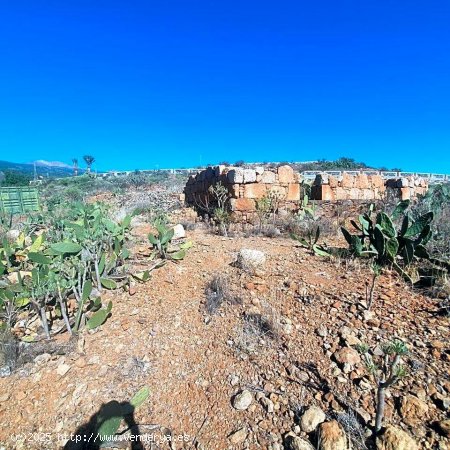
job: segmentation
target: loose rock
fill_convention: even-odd
[[[236,395],[233,400],[233,407],[238,410],[246,410],[251,404],[253,400],[253,396],[251,392],[247,390],[243,390],[243,391]]]
[[[290,433],[286,436],[285,441],[286,447],[284,447],[288,450],[315,450],[313,446],[307,441],[293,434],[294,433]]]
[[[337,362],[343,365],[346,364],[353,365],[358,364],[362,361],[361,360],[359,353],[354,349],[350,347],[344,347],[335,353],[334,356]]]
[[[232,444],[236,445],[241,443],[245,441],[247,437],[247,430],[244,426],[229,435],[229,438]]]
[[[387,426],[384,432],[377,440],[377,450],[418,450],[418,445],[410,435],[401,429],[394,426]]]
[[[174,233],[172,240],[173,239],[174,240],[181,239],[186,237],[186,232],[182,224],[178,224],[173,227]]]
[[[331,421],[320,424],[319,431],[319,450],[349,450],[350,446],[346,435],[336,420]]]
[[[315,430],[320,423],[324,422],[326,418],[325,414],[319,407],[315,406],[311,406],[311,407],[307,409],[300,419],[300,425],[302,430],[307,433],[310,433]]]
[[[403,418],[405,423],[411,426],[415,426],[423,421],[428,412],[428,405],[417,397],[413,395],[405,395],[401,400],[400,412]]]
[[[241,249],[237,257],[236,265],[243,270],[252,272],[256,269],[263,266],[265,264],[266,258],[264,252],[258,250],[248,249]]]
[[[71,366],[67,364],[63,363],[58,366],[56,371],[58,375],[63,376],[70,370]]]

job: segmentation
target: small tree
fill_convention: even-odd
[[[265,196],[261,198],[256,200],[256,211],[259,221],[259,232],[261,233],[270,215],[272,208],[272,203],[271,199],[267,196]]]
[[[401,364],[401,357],[408,352],[407,346],[399,340],[395,340],[383,346],[383,354],[380,358],[381,361],[379,365],[375,363],[367,345],[360,345],[358,349],[362,354],[368,371],[375,382],[377,387],[375,430],[376,434],[381,430],[385,407],[385,401],[386,389],[393,385],[407,374],[406,370]]]
[[[227,207],[227,203],[229,198],[229,193],[227,188],[220,182],[216,184],[209,187],[209,192],[213,197],[217,206],[213,209],[213,217],[214,221],[218,224],[221,234],[227,237],[227,230],[228,224],[230,220],[230,215]]]
[[[91,171],[92,164],[95,162],[95,158],[91,155],[84,155],[83,158],[86,163],[87,167],[87,172],[90,173]]]

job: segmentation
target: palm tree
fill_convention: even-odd
[[[73,164],[74,176],[77,176],[78,174],[78,160],[77,158],[73,158],[72,161]]]
[[[87,165],[87,173],[90,173],[91,171],[91,167],[94,162],[95,162],[95,158],[91,155],[84,155],[83,158]]]

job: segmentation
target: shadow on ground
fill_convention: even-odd
[[[88,422],[79,427],[71,436],[65,445],[63,450],[97,450],[110,447],[119,448],[130,448],[133,450],[144,450],[144,446],[140,440],[140,432],[139,427],[134,418],[134,407],[128,402],[123,402],[111,401],[102,405],[98,412],[91,416]],[[117,432],[123,420],[127,427],[119,433]]]

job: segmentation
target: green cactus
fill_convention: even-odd
[[[163,259],[172,260],[176,261],[184,259],[186,254],[186,250],[189,249],[192,244],[190,241],[180,245],[180,249],[177,251],[169,251],[169,245],[171,242],[174,235],[174,229],[161,224],[156,224],[156,228],[159,234],[153,234],[151,232],[148,236],[149,240],[153,247],[153,257],[157,256]]]
[[[148,236],[150,242],[153,246],[154,249],[161,258],[166,259],[167,255],[168,247],[173,237],[174,233],[174,228],[168,228],[161,224],[156,224],[156,228],[158,233],[157,235],[150,233]]]
[[[112,302],[110,301],[107,306],[106,308],[102,308],[98,310],[92,315],[88,321],[87,320],[86,327],[89,329],[94,329],[98,327],[103,324],[106,320],[112,309]]]
[[[312,230],[306,234],[306,238],[300,237],[293,233],[291,233],[291,238],[292,238],[300,243],[302,247],[306,248],[316,255],[319,256],[330,256],[330,253],[322,246],[317,244],[320,236],[320,228],[318,225],[315,230],[316,231]]]
[[[398,260],[401,256],[404,266],[411,264],[415,258],[430,258],[425,246],[432,236],[431,225],[434,216],[432,212],[427,212],[414,221],[406,211],[409,206],[409,201],[401,201],[390,216],[383,212],[379,212],[373,220],[374,208],[372,204],[368,212],[359,216],[359,223],[351,221],[352,225],[358,230],[360,234],[352,234],[342,226],[341,230],[352,254],[359,256],[375,257],[377,264],[392,264],[399,270]],[[401,227],[397,231],[393,221],[403,216]]]

